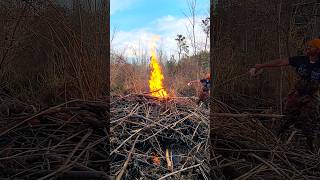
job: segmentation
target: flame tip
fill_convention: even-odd
[[[163,74],[162,73],[161,68],[157,61],[155,49],[155,45],[156,41],[160,39],[160,36],[156,35],[157,36],[153,36],[152,41],[150,48],[151,51],[150,66],[152,68],[152,72],[151,70],[150,74],[149,86],[152,96],[160,98],[168,98],[169,96],[165,89],[164,88],[162,82],[164,78]]]

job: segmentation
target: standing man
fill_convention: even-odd
[[[199,98],[197,102],[199,105],[202,101],[206,106],[207,108],[209,104],[208,103],[210,95],[210,90],[211,80],[210,73],[208,73],[206,77],[203,79],[191,81],[188,84],[188,86],[192,85],[192,83],[201,83],[202,87],[202,90],[200,91]]]
[[[314,96],[319,89],[320,75],[320,39],[316,38],[308,42],[304,52],[306,54],[303,56],[295,56],[287,58],[274,60],[268,63],[262,64],[256,64],[254,68],[250,69],[250,75],[255,76],[258,71],[264,68],[269,68],[285,66],[289,65],[294,67],[298,76],[294,89],[288,96],[284,109],[285,117],[285,123],[281,127],[278,135],[282,135],[291,125],[295,125],[296,127],[301,129],[303,133],[307,138],[307,144],[312,152],[314,152],[314,130],[313,126],[317,118],[318,110],[317,112],[318,104],[317,100]]]

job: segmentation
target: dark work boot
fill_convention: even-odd
[[[285,123],[281,125],[281,126],[277,134],[277,137],[281,136],[289,129],[291,125],[295,124],[296,120],[296,118],[291,116],[287,117],[289,116],[286,116],[285,121]]]

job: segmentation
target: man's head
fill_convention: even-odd
[[[211,77],[210,73],[207,73],[206,78],[207,79],[209,79],[210,81]]]
[[[320,39],[318,38],[311,40],[307,43],[307,47],[305,48],[305,52],[307,56],[320,56]]]

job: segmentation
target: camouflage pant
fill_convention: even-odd
[[[295,127],[301,129],[303,133],[307,138],[307,143],[310,148],[313,149],[314,129],[314,123],[316,122],[318,111],[318,104],[317,99],[316,99],[311,95],[301,95],[297,92],[293,92],[288,95],[286,103],[284,108],[285,118],[285,122],[281,127],[279,133],[279,135],[283,133],[287,130],[288,130],[291,125],[295,125]]]

